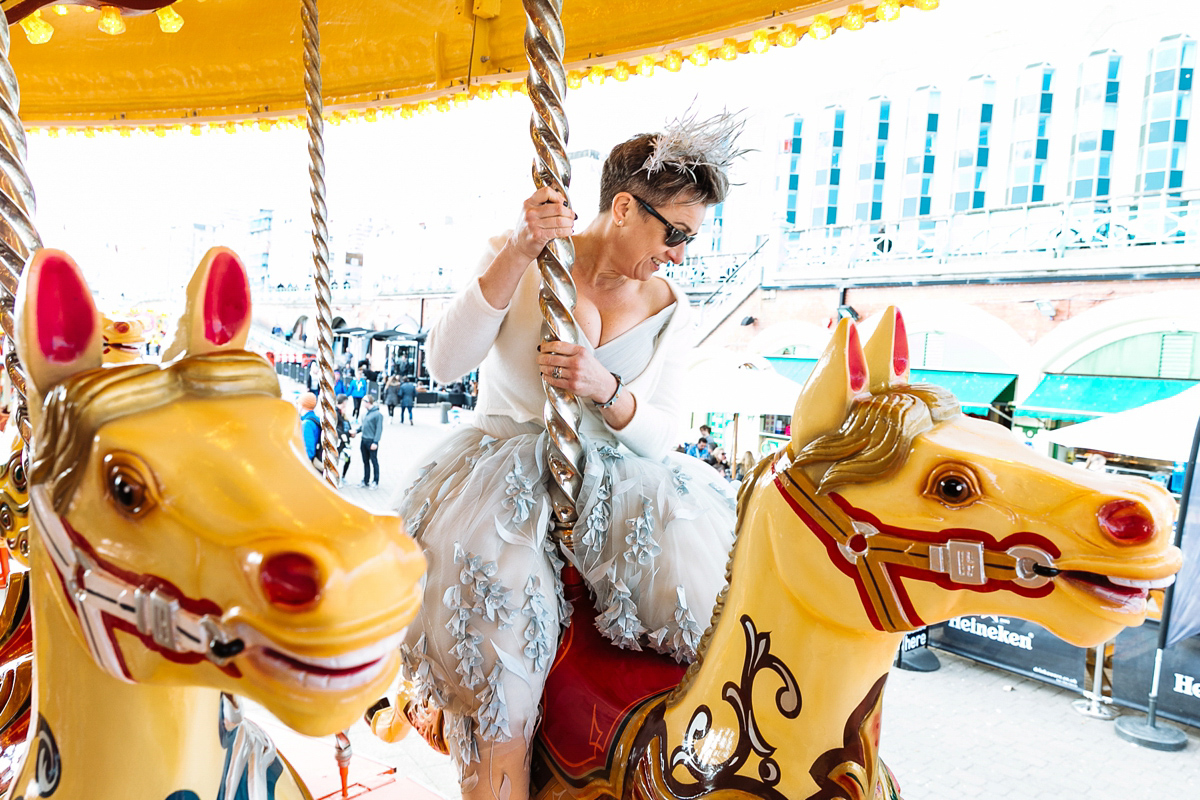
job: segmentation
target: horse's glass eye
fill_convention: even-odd
[[[7,504],[0,504],[0,527],[6,532],[12,532],[15,528],[15,520],[10,508]]]
[[[961,507],[973,502],[980,497],[979,481],[971,470],[959,464],[946,464],[934,470],[928,479],[925,492],[926,495],[950,507]]]
[[[15,489],[19,492],[23,492],[27,491],[27,483],[26,483],[24,466],[21,462],[19,453],[14,464],[10,463],[12,470],[12,482]]]
[[[155,505],[153,496],[149,489],[147,480],[137,468],[121,459],[110,456],[107,460],[106,488],[110,498],[121,512],[135,517],[143,515]]]

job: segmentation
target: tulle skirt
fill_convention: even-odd
[[[479,740],[506,741],[516,736],[531,742],[545,677],[556,651],[560,630],[572,613],[563,595],[560,572],[565,560],[573,561],[594,593],[597,628],[618,646],[634,649],[651,648],[691,662],[723,582],[736,519],[734,489],[707,463],[675,452],[660,460],[640,457],[602,437],[584,437],[586,457],[573,554],[559,547],[549,534],[551,514],[544,454],[547,434],[541,426],[488,417],[455,432],[433,452],[397,508],[429,559],[423,609],[411,625],[402,648],[406,674],[424,698],[448,711],[446,737],[464,775],[478,757]]]

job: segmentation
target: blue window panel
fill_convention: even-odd
[[[930,214],[931,204],[931,198],[927,197],[922,197],[920,200],[920,215],[924,216]]]
[[[1185,67],[1180,70],[1179,77],[1179,89],[1182,91],[1188,91],[1192,89],[1194,70],[1188,67]]]
[[[834,127],[838,129],[844,128],[845,114],[844,110],[839,110],[835,111],[835,116]]]
[[[1037,140],[1035,151],[1035,158],[1040,159],[1046,159],[1048,152],[1048,139],[1041,138]]]
[[[1111,80],[1106,83],[1105,102],[1110,104],[1118,102],[1119,90],[1119,81]]]
[[[1171,158],[1170,169],[1182,169],[1184,158],[1185,148],[1181,145],[1176,145],[1171,148]]]
[[[1033,172],[1033,183],[1037,184],[1042,182],[1042,176],[1044,165],[1039,163],[1034,165]]]
[[[855,208],[855,218],[859,221],[866,221],[870,219],[869,215],[870,211],[870,203],[858,203]]]
[[[918,205],[918,198],[907,198],[903,200],[902,207],[902,217],[909,217],[916,216]]]
[[[859,180],[870,180],[872,175],[874,166],[872,163],[864,163],[859,166],[858,176]]]
[[[1090,198],[1092,195],[1093,181],[1089,179],[1087,180],[1080,180],[1075,182],[1074,191],[1074,199],[1081,199]]]
[[[802,147],[802,139],[798,137],[794,137],[792,140],[792,144],[791,151],[794,155],[799,155],[801,151]]]
[[[1109,195],[1110,191],[1110,180],[1107,178],[1099,178],[1096,183],[1096,196],[1101,197]]]
[[[985,193],[982,191],[975,191],[973,194],[973,199],[972,208],[977,209],[982,209],[984,206]]]
[[[921,169],[922,159],[919,155],[915,157],[911,157],[906,160],[906,165],[905,174],[914,174],[920,172]]]
[[[794,191],[798,189],[799,179],[799,175],[795,174],[791,174],[788,178],[788,190]]]
[[[882,218],[882,203],[878,202],[873,202],[871,205],[871,220],[878,220]]]
[[[974,188],[977,189],[981,189],[983,186],[983,180],[986,174],[986,169],[977,169],[975,173]]]
[[[1025,203],[1028,201],[1029,191],[1029,187],[1025,186],[1021,186],[1017,187],[1013,187],[1011,191],[1011,202],[1015,204]]]
[[[813,226],[820,226],[825,224],[826,210],[821,208],[818,208],[813,210],[812,221]]]
[[[927,177],[922,179],[921,184],[921,195],[926,196],[930,194],[931,179]]]
[[[964,211],[969,208],[970,196],[970,192],[963,192],[959,193],[956,193],[954,199],[954,211]]]
[[[1111,163],[1111,157],[1106,155],[1100,157],[1098,160],[1098,176],[1103,177],[1107,177],[1110,175]]]
[[[880,140],[887,140],[889,136],[889,123],[881,121],[878,126],[877,138]]]
[[[828,207],[826,214],[826,224],[832,225],[836,224],[837,218],[837,207]]]
[[[838,129],[833,132],[832,142],[834,147],[841,147],[843,144],[844,134],[843,130]]]
[[[1040,99],[1039,112],[1042,114],[1049,114],[1052,112],[1053,98],[1053,94],[1049,93],[1043,93]]]
[[[1188,125],[1188,120],[1184,119],[1179,119],[1175,121],[1175,127],[1173,141],[1179,143],[1183,143],[1187,141]]]
[[[1156,72],[1153,77],[1153,93],[1165,92],[1174,90],[1177,73],[1176,69],[1169,69]]]
[[[876,182],[872,189],[872,199],[877,202],[882,201],[883,190],[883,186],[882,182]]]
[[[793,127],[792,129],[793,137],[799,137],[802,131],[802,127],[803,119],[797,119],[793,121]]]
[[[1033,186],[1031,192],[1031,202],[1041,202],[1044,197],[1044,186],[1039,184]]]
[[[787,196],[787,207],[788,211],[794,211],[797,207],[797,194],[793,192],[789,192]]]
[[[886,167],[886,163],[881,161],[874,164],[874,180],[883,180],[885,175]]]
[[[1111,56],[1109,62],[1107,76],[1108,80],[1113,81],[1117,80],[1120,63],[1120,56]]]
[[[993,104],[987,103],[981,104],[981,110],[980,119],[981,123],[989,123],[992,121],[993,109]]]
[[[885,143],[879,143],[876,148],[876,161],[881,161],[885,160],[886,147]]]
[[[1108,151],[1112,151],[1113,149],[1115,134],[1115,130],[1103,130],[1101,133],[1101,150]]]
[[[884,101],[880,103],[879,118],[882,121],[886,121],[890,119],[890,101]]]
[[[799,153],[794,152],[790,159],[790,172],[794,173],[798,172],[799,162]]]
[[[1169,120],[1161,120],[1149,124],[1146,139],[1147,143],[1166,142],[1170,137],[1170,131],[1171,125]]]
[[[968,167],[974,165],[975,152],[970,149],[959,150],[957,162],[957,167]]]
[[[1166,172],[1149,172],[1144,175],[1144,189],[1148,191],[1162,190],[1165,186]]]
[[[1047,135],[1049,115],[1041,115],[1038,120],[1037,135],[1040,138],[1045,138]]]
[[[794,210],[789,210],[786,214],[786,220],[788,224],[795,224],[796,220],[796,214]]]
[[[827,197],[827,202],[831,205],[836,205],[838,202],[838,189],[829,189]]]
[[[980,147],[977,153],[977,166],[982,167],[988,167],[990,148]]]
[[[929,132],[937,132],[939,116],[937,113],[930,113],[927,117],[927,125],[926,130]]]
[[[923,158],[922,172],[925,174],[933,174],[935,158],[933,155],[928,155]]]
[[[840,169],[832,169],[830,172],[830,178],[829,182],[831,186],[836,186],[840,185]]]
[[[1169,174],[1168,188],[1176,189],[1182,186],[1183,171],[1171,171]]]
[[[815,184],[818,186],[825,186],[829,184],[829,170],[818,170],[815,175]]]
[[[990,125],[984,125],[986,126],[981,126],[978,139],[978,143],[981,147],[989,145],[989,139]]]
[[[840,166],[841,149],[837,148],[832,151],[830,162],[830,166],[835,168]]]
[[[1043,72],[1042,81],[1042,92],[1048,92],[1050,88],[1053,75],[1053,69],[1047,69]]]
[[[1076,143],[1076,150],[1080,153],[1085,153],[1094,151],[1099,144],[1098,136],[1093,132],[1081,133],[1077,138]]]

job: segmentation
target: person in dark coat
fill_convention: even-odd
[[[378,456],[378,444],[382,434],[383,426],[382,414],[376,404],[377,400],[373,394],[367,394],[363,400],[364,414],[360,431],[362,437],[360,447],[363,463],[364,474],[361,486],[365,488],[372,487],[378,488],[380,476]],[[374,482],[371,477],[372,465],[374,469]]]
[[[393,375],[388,378],[388,380],[383,390],[383,400],[388,409],[388,414],[389,418],[394,418],[394,407],[400,403],[400,390],[401,382],[399,376]]]
[[[406,410],[410,425],[413,425],[413,410],[417,394],[417,389],[416,385],[411,378],[406,377],[399,387],[399,403],[401,410],[400,422],[403,423]]]

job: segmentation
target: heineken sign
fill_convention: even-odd
[[[1083,692],[1086,688],[1086,651],[1065,642],[1038,625],[1015,618],[991,615],[959,617],[929,629],[931,645],[953,653],[1055,685]]]

